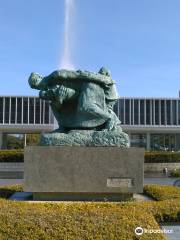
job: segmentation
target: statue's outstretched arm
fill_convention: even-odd
[[[60,85],[64,82],[74,80],[78,80],[79,78],[79,73],[75,71],[62,70],[58,70],[51,73],[51,74],[45,77],[43,77],[37,73],[31,73],[31,74],[28,81],[30,86],[32,88],[45,91],[49,89],[53,88],[55,87],[53,86]]]
[[[37,73],[32,73],[29,78],[29,83],[32,89],[33,88],[41,90],[46,90],[52,88],[56,85],[60,85],[65,82],[72,82],[76,81],[89,82],[93,82],[99,84],[103,86],[112,85],[114,84],[114,81],[110,78],[112,77],[107,76],[97,73],[90,72],[86,71],[79,71],[81,70],[75,71],[65,70],[61,69],[63,70],[57,70],[53,72],[49,75],[45,77],[43,77]]]

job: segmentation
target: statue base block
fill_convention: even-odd
[[[132,200],[131,199],[133,198],[133,194],[131,193],[44,193],[40,192],[42,193],[33,193],[33,200],[42,201],[97,201],[95,202],[100,201],[102,202],[107,201],[115,202]]]
[[[35,200],[52,200],[85,201],[119,201],[126,200],[132,197],[133,193],[139,193],[143,192],[143,173],[144,153],[144,149],[140,148],[99,147],[86,147],[50,146],[33,146],[31,147],[26,147],[25,150],[24,191],[32,192]]]

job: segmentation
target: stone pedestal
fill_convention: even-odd
[[[101,147],[77,147],[55,146],[34,146],[25,148],[25,164],[24,177],[25,179],[24,190],[28,192],[33,192],[34,200],[70,200],[105,201],[103,200],[116,201],[125,200],[133,195],[133,193],[139,193],[143,192],[143,173],[144,153],[144,149],[138,148]]]

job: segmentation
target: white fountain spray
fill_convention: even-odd
[[[62,68],[71,69],[71,70],[75,69],[75,68],[72,62],[71,55],[71,48],[72,38],[71,34],[73,21],[74,7],[74,0],[65,0],[65,8],[64,31],[64,47],[63,54],[61,60],[60,67]]]

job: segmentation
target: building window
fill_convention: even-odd
[[[8,114],[10,114],[9,110],[10,106],[10,98],[5,98],[5,123],[8,124],[9,124],[9,119],[10,115]]]
[[[176,100],[172,100],[172,124],[174,125],[178,124],[176,122],[176,113],[177,115],[176,110]]]
[[[139,106],[138,102],[140,102],[138,100],[134,100],[134,124],[137,125],[139,124]]]
[[[22,98],[17,98],[17,123],[20,124],[22,123]]]
[[[45,101],[45,124],[49,124],[49,102],[47,101]]]
[[[144,134],[131,134],[131,146],[134,147],[142,147],[146,148],[146,135]]]
[[[51,106],[49,109],[50,114],[49,112],[50,116],[50,124],[54,124],[54,115],[51,109]]]
[[[151,118],[150,113],[150,100],[146,100],[146,124],[149,125],[150,125],[150,116]]]
[[[145,124],[144,119],[144,113],[145,115],[144,110],[144,100],[140,100],[140,124],[143,125]]]
[[[11,98],[11,124],[15,124],[15,120],[16,110],[16,98]]]
[[[165,125],[165,101],[163,100],[161,100],[161,125]]]
[[[121,100],[122,99],[118,99],[118,100],[115,104],[113,108],[114,111],[119,118],[118,113],[118,107],[119,103]]]
[[[3,98],[0,98],[0,123],[3,123]]]
[[[40,134],[34,133],[29,133],[31,134],[26,134],[26,145],[29,146],[35,146],[39,144],[40,140]]]
[[[4,146],[5,150],[6,148],[9,149],[22,149],[24,146],[24,141],[23,136],[25,135],[21,134],[7,134],[5,135],[6,141]]]
[[[125,115],[125,124],[130,124],[130,100],[126,99],[125,100],[125,110],[126,108]]]
[[[26,124],[28,123],[28,98],[23,98],[23,123]]]
[[[150,111],[151,115],[151,124],[154,125],[155,125],[155,100],[151,100],[151,106],[150,104],[151,108],[151,113]]]
[[[156,151],[174,151],[175,149],[176,143],[176,139],[175,134],[151,134],[151,150]]]
[[[170,125],[171,123],[171,109],[170,104],[171,106],[170,100],[167,100],[166,103],[166,110],[167,114],[166,112],[167,116],[167,125]]]
[[[122,99],[119,99],[119,116],[118,116],[122,124],[126,124],[124,122],[124,113],[125,115],[124,102],[126,100]]]
[[[134,125],[134,99],[131,99],[130,102],[130,124],[133,125]]]
[[[178,123],[180,126],[180,100],[178,100]]]
[[[35,122],[36,124],[40,124],[40,100],[41,99],[37,98],[35,100]]]
[[[157,100],[155,100],[155,125],[159,125],[159,118],[160,120],[159,111],[159,101]]]
[[[41,102],[41,124],[44,124],[44,117],[45,113],[44,115],[45,111],[45,102],[43,99]]]
[[[30,98],[29,101],[29,123],[32,124],[34,123],[34,98]]]

